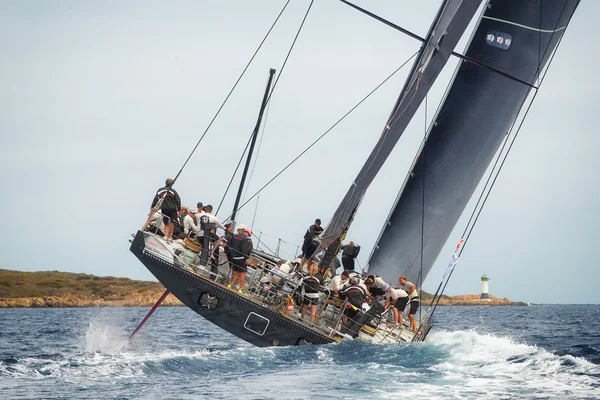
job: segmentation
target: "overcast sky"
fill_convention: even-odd
[[[276,17],[285,1],[107,1],[35,1],[3,2],[0,17],[0,131],[2,135],[0,166],[5,182],[0,204],[5,213],[0,268],[30,271],[53,270],[154,279],[129,251],[128,238],[143,224],[155,191],[167,177],[174,177]],[[591,30],[600,11],[600,2],[587,0],[579,6],[528,117],[445,293],[452,294],[480,293],[480,275],[488,274],[491,295],[535,303],[600,303],[600,269],[596,265],[600,221],[598,179],[600,144],[596,119],[599,113],[596,42]],[[336,1],[316,0],[275,90],[264,122],[265,128],[246,198],[252,194],[417,50],[420,43]],[[327,222],[377,140],[409,70],[410,63],[260,195],[253,229],[273,250],[281,237],[281,256],[293,257],[307,227],[318,217]],[[256,119],[270,67],[279,71],[310,1],[293,0],[176,184],[184,204],[194,206],[198,200],[217,207]],[[369,190],[348,236],[363,247],[359,263],[364,265],[424,133],[426,113],[421,109]],[[369,0],[356,3],[424,37],[441,1],[397,1]],[[434,291],[467,220],[462,218],[425,283],[424,290]],[[427,98],[430,120],[458,61],[452,59]],[[251,225],[256,205],[255,200],[240,212],[238,222]],[[236,189],[230,191],[218,216],[224,218],[230,214]],[[467,36],[456,50],[463,51]]]

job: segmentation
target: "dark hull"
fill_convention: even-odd
[[[271,346],[288,346],[308,344],[324,344],[333,342],[334,340],[308,327],[301,323],[259,303],[245,297],[217,283],[188,271],[145,250],[144,233],[138,232],[132,243],[130,250],[159,281],[174,295],[187,306],[209,321],[236,336],[254,345],[262,347]],[[211,306],[207,306],[205,300],[212,297]]]

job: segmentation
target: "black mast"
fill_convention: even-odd
[[[245,181],[250,164],[252,155],[255,145],[264,111],[268,102],[270,89],[273,77],[276,71],[275,69],[271,68],[269,72],[269,76],[266,89],[264,95],[258,117],[252,136],[251,144],[249,150],[237,195],[235,201],[231,218],[232,223],[235,228],[236,223],[235,219],[245,182]]]

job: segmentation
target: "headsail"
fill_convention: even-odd
[[[323,258],[322,265],[329,265],[334,255],[341,236],[348,228],[353,218],[354,214],[368,187],[381,168],[417,110],[444,66],[480,4],[482,0],[445,0],[442,5],[421,48],[419,55],[416,61],[387,122],[379,140],[330,221],[322,235],[321,249],[331,247]]]
[[[400,274],[415,283],[421,273],[424,280],[449,236],[509,129],[516,118],[531,88],[523,84],[471,63],[462,62],[450,89],[429,130],[426,141],[386,222],[368,262],[368,270],[381,276],[390,282],[395,282]],[[553,52],[580,0],[497,0],[490,2],[468,47],[466,55],[523,81],[533,83]],[[423,249],[421,261],[421,243],[423,239]]]

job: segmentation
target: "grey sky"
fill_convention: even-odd
[[[155,191],[167,177],[174,177],[285,2],[281,1],[222,1],[129,2],[55,1],[3,2],[0,17],[0,87],[1,166],[5,183],[0,202],[6,217],[1,239],[3,256],[0,268],[27,270],[56,270],[153,279],[128,251],[128,239],[143,223]],[[554,303],[600,303],[600,295],[594,284],[600,279],[596,258],[599,194],[596,186],[600,141],[595,130],[600,82],[596,77],[597,44],[590,32],[600,11],[600,2],[584,0],[575,14],[527,120],[448,287],[447,294],[479,293],[481,274],[490,276],[490,294],[515,300]],[[337,1],[316,1],[280,80],[265,118],[266,128],[247,196],[253,193],[418,49],[420,44]],[[274,250],[280,237],[282,256],[292,256],[306,229],[316,217],[328,220],[375,143],[408,72],[410,64],[261,194],[253,230]],[[294,0],[175,186],[185,204],[192,206],[199,200],[217,206],[253,127],[270,67],[279,70],[309,1]],[[364,247],[359,261],[363,266],[424,133],[425,115],[421,109],[371,188],[347,237]],[[418,34],[424,36],[440,4],[437,0],[415,2],[372,0],[357,3]],[[466,222],[463,217],[425,283],[424,290],[434,290]],[[457,63],[453,59],[429,94],[429,119]],[[239,223],[252,224],[255,201],[240,212]],[[235,190],[228,195],[219,217],[230,215]]]

